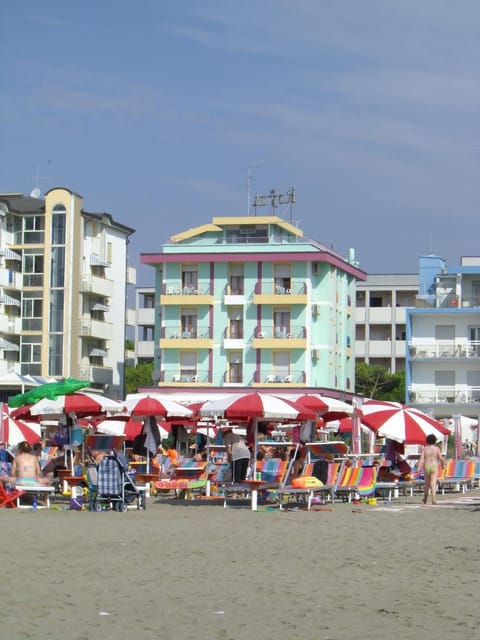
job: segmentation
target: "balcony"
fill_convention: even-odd
[[[136,312],[136,325],[142,325],[153,326],[155,323],[155,308],[138,308]]]
[[[83,337],[92,337],[104,340],[108,340],[112,339],[113,333],[113,327],[112,323],[103,321],[93,320],[85,316],[80,319],[78,327],[79,335]]]
[[[259,349],[283,349],[287,350],[296,349],[305,349],[307,346],[307,338],[305,326],[291,325],[288,327],[276,326],[268,324],[262,324],[262,326],[256,328],[252,343],[253,347]]]
[[[464,405],[473,404],[478,407],[480,413],[480,387],[466,386],[468,385],[445,386],[423,385],[412,385],[408,391],[410,404],[417,404],[427,405],[438,404],[457,404]]]
[[[470,341],[464,340],[462,341],[432,341],[423,343],[418,341],[409,343],[409,352],[410,358],[415,360],[432,359],[468,359],[480,357],[480,341]]]
[[[153,360],[154,354],[154,348],[155,344],[153,340],[149,341],[137,341],[135,345],[136,352],[135,350],[136,357],[143,358],[152,358]]]
[[[285,387],[289,387],[293,385],[300,386],[298,385],[304,386],[306,382],[305,372],[302,370],[293,370],[277,369],[270,367],[265,367],[259,371],[255,372],[253,386],[267,386],[271,385],[276,387],[280,386]]]
[[[172,349],[185,348],[190,348],[195,349],[204,348],[208,349],[213,348],[212,330],[210,326],[204,325],[199,325],[196,327],[187,328],[176,325],[161,328],[161,340],[160,347],[163,349],[168,348]]]
[[[162,370],[159,382],[159,386],[187,386],[211,384],[209,370],[178,370],[178,368]]]
[[[214,302],[214,296],[209,282],[200,282],[195,286],[184,286],[180,283],[171,282],[162,286],[162,292],[160,296],[160,305],[212,305]]]
[[[102,296],[112,297],[114,292],[114,281],[103,277],[92,275],[83,275],[80,280],[79,291],[83,293],[90,293]]]
[[[304,281],[297,281],[288,279],[284,279],[283,284],[278,284],[278,280],[257,281],[253,298],[254,304],[300,304],[304,305],[308,303],[307,286]]]
[[[79,380],[83,380],[98,384],[109,385],[113,384],[113,369],[110,367],[104,367],[96,365],[80,365],[78,369],[77,376]]]

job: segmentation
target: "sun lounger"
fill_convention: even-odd
[[[224,507],[229,506],[227,501],[229,496],[239,494],[251,498],[252,508],[254,510],[253,506],[256,501],[257,493],[260,489],[261,492],[271,489],[280,488],[285,484],[289,465],[287,461],[282,460],[279,458],[268,458],[257,462],[256,467],[256,478],[242,483],[227,485],[221,488],[224,495]],[[254,482],[258,480],[261,484],[256,488]]]
[[[362,468],[362,461],[358,460],[350,466],[344,465],[339,481],[335,489],[335,497],[340,498],[344,501],[352,502],[352,496],[358,493],[358,486],[361,478]]]
[[[192,459],[182,461],[181,465],[175,468],[170,478],[161,479],[153,483],[156,490],[163,492],[173,491],[176,497],[192,498],[197,491],[197,493],[205,488],[208,476],[207,469],[207,462],[203,461],[196,461]]]
[[[320,497],[321,501],[330,500],[333,502],[335,491],[339,477],[339,473],[342,468],[344,463],[332,461],[328,463],[328,468],[326,482],[320,486],[313,486],[297,487],[290,484],[282,488],[277,489],[272,492],[272,496],[278,497],[280,510],[282,509],[288,501],[297,498],[303,499],[306,503],[307,509],[311,509],[313,502],[316,497]],[[302,471],[300,478],[308,478],[314,476],[314,471],[315,463],[307,463]]]
[[[50,508],[50,497],[55,491],[55,487],[46,485],[16,485],[15,489],[19,492],[16,503],[18,508],[32,508],[32,501],[35,503],[37,508]],[[22,502],[22,497],[29,495],[33,499],[26,503]],[[43,498],[44,503],[38,500]]]
[[[447,490],[455,491],[465,493],[468,486],[473,486],[475,475],[475,462],[470,460],[465,460],[449,459],[444,468],[444,472],[441,477],[438,478],[437,483],[442,495]]]

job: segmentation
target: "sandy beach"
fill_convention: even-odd
[[[464,640],[476,635],[480,616],[476,600],[480,579],[480,494],[478,490],[441,497],[439,507],[421,507],[418,498],[401,498],[393,504],[359,505],[336,503],[332,510],[304,511],[257,511],[193,503],[159,504],[150,498],[146,511],[88,513],[90,512],[0,509],[2,567],[0,626],[2,637],[18,640],[54,639],[87,640],[97,639],[228,640],[272,640],[276,638],[334,640],[357,638],[439,638]]]

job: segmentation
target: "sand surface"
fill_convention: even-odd
[[[23,639],[116,640],[133,639],[190,640],[272,640],[276,639],[327,640],[394,638],[462,639],[477,637],[480,620],[478,597],[480,578],[480,493],[445,495],[438,507],[420,507],[418,498],[401,498],[393,504],[364,505],[334,504],[334,511],[257,511],[200,504],[158,504],[151,498],[145,511],[91,513],[87,512],[0,509],[2,569],[0,619],[1,638]]]

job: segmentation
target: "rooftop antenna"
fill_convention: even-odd
[[[32,191],[31,190],[30,196],[34,198],[39,198],[41,194],[40,184],[40,180],[45,180],[48,178],[40,176],[40,165],[37,165],[37,170],[36,175],[32,176],[32,179],[36,181],[36,185]]]
[[[247,171],[248,169],[247,176],[247,213],[248,217],[250,215],[251,205],[251,194],[253,178],[253,170],[254,170],[261,167],[258,166],[251,166],[247,167]]]

